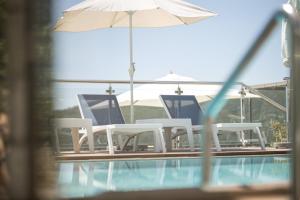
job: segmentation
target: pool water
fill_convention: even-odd
[[[59,176],[58,177],[58,184],[59,192],[61,197],[83,197],[92,196],[107,191],[127,191],[182,188],[199,187],[202,179],[201,168],[203,160],[200,158],[174,158],[170,159],[154,159],[132,160],[94,161],[80,161],[62,162],[58,163]],[[290,158],[287,156],[249,156],[245,157],[217,157],[213,158],[211,184],[218,186],[260,184],[287,181],[290,179]]]

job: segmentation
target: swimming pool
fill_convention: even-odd
[[[118,160],[108,161],[80,161],[62,162],[58,163],[58,168],[59,172],[58,179],[58,183],[59,193],[61,197],[81,197],[92,196],[107,191],[127,191],[146,190],[195,187],[199,187],[202,178],[201,173],[202,158],[171,158],[169,159]],[[217,157],[213,158],[212,167],[212,176],[211,180],[212,184],[218,186],[260,184],[287,181],[290,179],[290,158],[287,156],[248,156],[246,157]]]

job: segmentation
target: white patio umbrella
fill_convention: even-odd
[[[287,20],[283,20],[282,25],[282,34],[281,47],[282,60],[283,64],[287,67],[291,67],[291,60],[292,58],[291,51],[292,45],[291,47],[291,42],[290,33],[291,35],[290,25],[285,21]],[[298,13],[300,13],[300,0],[288,0],[287,4],[282,5],[286,7],[292,6],[293,9]],[[299,54],[298,56],[300,56]]]
[[[135,69],[134,67],[132,47],[132,27],[162,27],[183,24],[187,25],[208,18],[217,14],[192,4],[179,0],[86,0],[66,10],[62,18],[57,23],[55,27],[55,31],[65,31],[76,32],[92,30],[100,28],[125,27],[129,27],[130,60],[129,74],[130,76],[131,104],[131,124],[134,118],[133,103],[133,77]]]
[[[155,80],[158,81],[167,81],[178,82],[178,84],[147,84],[136,87],[133,91],[135,95],[134,105],[141,106],[147,106],[160,107],[164,106],[160,103],[159,95],[174,95],[178,94],[178,88],[180,88],[181,94],[186,95],[195,95],[199,103],[211,100],[218,92],[221,89],[222,85],[212,84],[183,84],[180,82],[197,82],[197,80],[193,78],[179,75],[172,73],[170,73],[165,76]],[[121,106],[130,106],[130,91],[127,91],[117,96],[118,101]],[[227,98],[233,99],[236,98],[241,98],[240,89],[235,88],[230,90],[227,94]],[[243,98],[252,98],[257,96],[247,92]]]

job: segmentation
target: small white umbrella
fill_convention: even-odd
[[[172,73],[170,73],[163,77],[156,79],[156,81],[167,81],[178,82],[178,84],[147,84],[136,87],[133,91],[135,95],[134,105],[144,106],[163,107],[159,99],[159,95],[174,95],[178,94],[178,88],[180,88],[181,94],[186,95],[195,95],[199,103],[211,100],[218,92],[221,88],[221,85],[207,84],[199,85],[201,84],[180,84],[180,82],[196,82],[197,80],[190,77],[182,76]],[[130,105],[130,91],[127,91],[117,96],[118,101],[121,106],[126,106]],[[227,98],[233,99],[234,98],[241,98],[240,89],[231,89],[227,94]],[[258,96],[246,92],[245,98],[257,97]]]
[[[292,61],[291,48],[292,48],[290,35],[291,33],[291,28],[289,24],[287,23],[285,19],[284,19],[282,23],[282,39],[281,43],[282,49],[281,48],[282,60],[283,64],[287,67],[291,67],[291,59]],[[293,9],[298,13],[300,13],[300,1],[298,0],[288,0],[287,4],[285,4],[283,5],[287,8]],[[300,56],[299,54],[298,56]]]
[[[208,18],[217,14],[192,4],[179,0],[86,0],[66,10],[62,18],[57,23],[55,27],[55,31],[65,31],[76,32],[92,30],[101,28],[124,27],[129,27],[130,59],[129,76],[130,74],[131,105],[131,124],[133,121],[134,116],[133,107],[133,77],[135,69],[134,67],[132,47],[132,27],[162,27],[183,24],[187,25]]]

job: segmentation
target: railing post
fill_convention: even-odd
[[[293,135],[293,177],[293,199],[300,199],[300,157],[299,158],[300,152],[300,89],[299,85],[300,81],[300,56],[299,58],[300,52],[300,27],[298,23],[297,26],[293,27],[291,39],[292,40],[291,44],[292,54],[292,63],[290,75],[291,76],[290,83],[291,89],[290,96],[291,116],[291,132]]]
[[[293,135],[293,162],[292,166],[293,174],[293,184],[292,186],[294,199],[300,199],[300,148],[300,89],[299,85],[300,81],[300,18],[291,5],[284,5],[283,10],[276,13],[271,19],[262,32],[242,58],[229,77],[220,91],[208,107],[205,118],[207,120],[205,135],[204,157],[203,170],[203,186],[209,186],[210,170],[210,143],[208,135],[211,134],[212,124],[212,120],[215,119],[218,114],[225,104],[225,96],[228,91],[235,81],[242,73],[270,35],[275,27],[284,17],[291,25],[292,29],[291,34],[291,53],[292,57],[291,78],[291,82],[290,105],[292,109],[291,116],[291,132]],[[285,112],[287,109],[266,97],[263,98]],[[261,96],[258,91],[253,91]]]
[[[30,4],[30,0],[9,0],[7,3],[8,16],[7,17],[7,32],[8,54],[9,60],[8,64],[9,74],[9,84],[10,94],[9,98],[10,116],[10,146],[12,147],[8,156],[8,162],[10,178],[9,188],[10,198],[15,199],[31,199],[33,196],[33,178],[32,174],[33,164],[33,157],[30,145],[31,140],[30,136],[31,130],[30,124],[31,114],[30,104],[31,92],[31,86],[30,82],[32,73],[30,73],[31,68],[28,61],[29,53],[28,49],[29,47],[28,41],[29,37],[29,22],[28,5]]]

